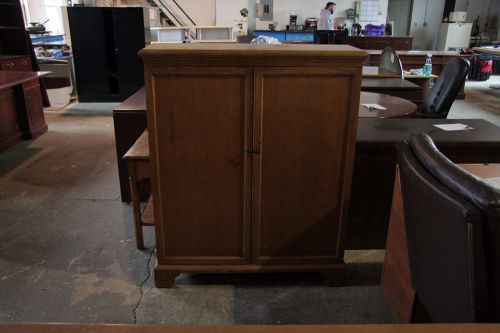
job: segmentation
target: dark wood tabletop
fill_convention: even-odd
[[[24,83],[50,74],[52,72],[29,72],[7,71],[0,71],[0,90],[2,90],[14,86],[19,85]]]
[[[462,146],[470,145],[473,146],[478,145],[485,146],[489,145],[497,147],[500,146],[500,128],[485,120],[479,119],[406,119],[402,118],[398,119],[373,119],[365,118],[358,121],[357,143],[377,143],[378,145],[386,143],[392,147],[398,142],[402,140],[409,140],[413,133],[423,132],[427,133],[437,142],[441,144],[449,144],[458,143]],[[433,126],[437,124],[455,124],[458,123],[464,124],[474,128],[470,130],[449,132]]]
[[[391,72],[381,70],[378,66],[363,66],[362,77],[365,78],[401,78],[401,75]]]
[[[371,89],[375,89],[379,90],[381,89],[402,90],[413,90],[417,91],[422,90],[420,86],[408,80],[403,79],[399,78],[363,78],[361,86],[363,90]]]
[[[386,108],[386,110],[371,110],[360,104],[359,118],[379,118],[381,119],[407,117],[417,112],[417,105],[407,100],[398,97],[375,93],[365,92],[361,92],[361,104],[377,104]]]
[[[145,111],[147,110],[146,101],[145,88],[143,87],[131,96],[128,98],[122,103],[116,107],[114,108],[114,112],[122,112],[131,111],[135,112],[140,111]]]
[[[133,159],[137,160],[144,159],[149,159],[150,157],[149,146],[149,139],[148,132],[149,131],[145,130],[135,143],[128,151],[124,156],[123,159],[127,160],[131,160]]]

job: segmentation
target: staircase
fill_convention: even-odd
[[[153,4],[160,8],[161,13],[163,14],[169,24],[175,26],[196,26],[196,23],[192,19],[178,3],[176,0],[150,0]],[[191,31],[192,38],[195,38],[195,35],[193,31]]]

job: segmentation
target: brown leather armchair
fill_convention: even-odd
[[[456,165],[439,152],[429,136],[422,133],[413,136],[410,143],[402,142],[397,145],[398,162],[400,170],[412,284],[417,295],[416,317],[439,323],[472,322],[500,322],[500,191],[494,188]]]

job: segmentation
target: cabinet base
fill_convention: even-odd
[[[0,152],[5,150],[14,145],[22,141],[22,138],[21,133],[18,133],[14,135],[7,139],[2,140],[0,143]]]
[[[346,267],[345,262],[335,264],[311,265],[221,265],[164,265],[158,264],[154,270],[155,286],[158,288],[170,288],[174,286],[176,277],[181,273],[270,273],[293,272],[317,272],[321,273],[327,284],[331,286],[340,286],[344,284]]]
[[[48,127],[47,124],[42,124],[44,125],[37,127],[39,128],[32,129],[29,131],[23,132],[23,140],[32,140],[37,138],[42,135],[48,131]]]

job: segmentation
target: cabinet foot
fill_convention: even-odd
[[[154,273],[155,285],[158,288],[171,288],[175,285],[175,281],[176,277],[180,274],[178,272],[164,271],[166,270],[156,268]]]
[[[345,286],[346,274],[345,268],[340,268],[338,269],[326,271],[321,272],[321,273],[326,284],[331,287],[336,287]]]

